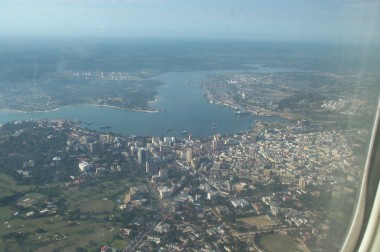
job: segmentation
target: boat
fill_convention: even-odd
[[[236,112],[235,115],[245,115],[252,114],[250,112],[246,111],[240,111],[240,110]]]
[[[92,123],[88,121],[83,121],[79,120],[80,123],[87,125],[91,125]]]
[[[187,131],[185,130],[181,132],[183,133],[181,134],[187,134]]]
[[[169,132],[173,130],[171,128],[167,128],[166,131]]]
[[[110,129],[112,127],[110,126],[101,126],[100,129]]]

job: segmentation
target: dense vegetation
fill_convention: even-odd
[[[291,111],[306,111],[313,110],[316,108],[320,108],[321,105],[324,98],[322,95],[315,93],[305,93],[301,94],[297,94],[284,99],[280,101],[278,105],[278,109],[282,111],[283,110],[289,109]]]
[[[74,175],[78,173],[76,163],[65,150],[67,138],[65,130],[57,131],[50,127],[40,127],[36,122],[28,122],[20,124],[14,123],[9,123],[2,126],[0,130],[0,136],[2,136],[0,142],[0,154],[1,172],[11,175],[20,183],[42,184],[56,180],[66,180],[70,175]],[[53,157],[59,157],[61,161],[53,161]],[[20,171],[28,172],[28,175],[23,175]],[[12,132],[14,134],[8,134]]]

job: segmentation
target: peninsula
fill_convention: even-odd
[[[64,71],[62,72],[48,73],[34,80],[26,80],[12,81],[12,83],[4,82],[0,82],[0,108],[24,112],[51,111],[66,106],[82,104],[87,104],[99,106],[104,106],[148,112],[156,112],[147,103],[154,100],[157,93],[156,88],[161,83],[143,76],[142,74],[121,72]]]

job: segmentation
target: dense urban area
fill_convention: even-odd
[[[353,207],[361,164],[353,149],[359,150],[365,148],[358,139],[368,139],[368,130],[357,128],[340,129],[324,127],[307,120],[292,120],[284,122],[256,122],[251,131],[227,135],[216,134],[201,140],[186,134],[183,138],[116,135],[108,132],[98,132],[82,128],[79,121],[53,120],[32,120],[4,124],[0,129],[0,161],[2,165],[0,210],[2,223],[1,244],[4,251],[24,250],[29,251],[152,251],[275,251],[285,247],[287,251],[309,251],[314,248],[338,247],[340,242],[339,237],[344,235]]]

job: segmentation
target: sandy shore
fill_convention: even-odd
[[[4,108],[0,108],[0,110],[5,111],[11,112],[24,113],[45,113],[57,111],[62,108],[68,106],[65,106],[57,108],[51,110],[37,111],[27,111],[12,109]]]
[[[133,111],[137,112],[152,113],[156,113],[160,111],[158,110],[143,110],[139,109],[125,108],[109,105],[102,105],[94,104],[90,104],[88,105],[99,107],[105,107],[117,109]]]

